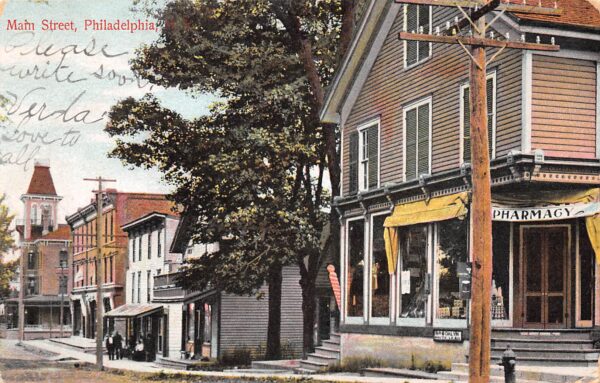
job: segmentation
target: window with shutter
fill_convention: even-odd
[[[405,128],[406,132],[405,143],[405,178],[408,180],[416,178],[417,154],[417,108],[406,111],[405,122]]]
[[[379,162],[379,129],[377,125],[371,127],[367,130],[368,140],[368,159],[369,157],[368,166],[368,188],[377,188],[379,181],[379,168],[378,170]]]
[[[352,132],[349,136],[349,192],[352,194],[358,192],[358,132]]]
[[[487,96],[488,133],[489,155],[491,159],[495,157],[496,116],[496,77],[495,72],[487,76],[486,88],[488,97]],[[471,162],[470,118],[470,92],[469,85],[466,84],[461,87],[461,119],[462,145],[463,151],[462,156],[463,162]]]
[[[430,34],[432,30],[431,27],[431,6],[418,5],[412,4],[407,4],[404,9],[405,15],[404,26],[404,30],[409,32]],[[431,42],[404,41],[405,57],[405,68],[416,64],[430,57],[431,53]]]
[[[430,174],[431,156],[430,144],[431,120],[431,99],[427,99],[407,108],[404,117],[405,134],[404,139],[404,166],[405,180],[411,180],[417,178],[420,174]]]
[[[358,128],[358,176],[358,190],[366,190],[380,186],[379,185],[379,121],[363,125]]]

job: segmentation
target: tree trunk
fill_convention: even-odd
[[[316,317],[316,288],[315,283],[316,277],[316,273],[308,273],[301,264],[301,270],[303,271],[301,274],[300,284],[302,289],[302,297],[303,303],[302,307],[303,315],[303,350],[304,356],[314,351],[314,340],[313,333]]]
[[[267,346],[265,358],[268,360],[277,360],[281,359],[281,310],[282,288],[282,265],[273,265],[269,273],[268,280],[269,301],[268,308],[268,321]]]

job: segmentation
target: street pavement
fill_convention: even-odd
[[[340,373],[332,374],[321,374],[305,376],[288,373],[276,373],[272,374],[243,372],[238,373],[234,372],[185,371],[167,369],[148,362],[135,362],[128,360],[110,360],[105,356],[104,362],[105,368],[135,373],[151,373],[176,374],[180,376],[198,377],[198,382],[202,382],[204,377],[211,382],[248,382],[260,379],[262,383],[270,380],[274,382],[287,378],[291,381],[306,379],[312,382],[357,383],[402,383],[407,382],[422,383],[445,382],[440,380],[423,380],[400,378],[364,377],[357,374]],[[17,346],[15,341],[0,339],[0,353],[15,355],[12,360],[0,360],[0,371],[13,370],[25,370],[34,371],[37,366],[63,361],[68,360],[71,367],[77,361],[93,364],[96,358],[94,354],[88,354],[81,351],[65,347],[47,340],[36,340],[24,342],[24,346]],[[78,376],[82,374],[94,374],[98,382],[107,382],[107,378],[97,376],[98,372],[86,371],[81,371]],[[72,380],[60,378],[53,380],[48,377],[43,381],[62,383],[69,381],[77,381],[77,377]],[[14,382],[36,381],[35,379],[27,380],[20,379]],[[86,378],[86,383],[94,380]],[[12,382],[5,377],[6,383]]]

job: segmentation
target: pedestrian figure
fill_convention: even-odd
[[[107,336],[105,343],[105,345],[107,349],[109,357],[109,360],[113,360],[114,358],[114,340],[112,334],[108,333]]]
[[[146,349],[147,353],[147,361],[154,361],[155,359],[155,348],[154,339],[152,335],[153,334],[148,334],[147,339],[147,345]]]
[[[123,356],[123,343],[122,345],[123,339],[121,335],[116,330],[113,340],[115,356],[115,359],[121,360]]]
[[[141,339],[140,339],[137,345],[135,346],[133,354],[133,360],[136,361],[144,361],[145,359],[145,353],[144,349],[145,349]]]

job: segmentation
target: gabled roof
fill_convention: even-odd
[[[340,123],[340,117],[348,114],[354,100],[377,57],[377,53],[383,44],[393,21],[401,9],[401,5],[393,0],[370,0],[366,11],[360,22],[356,26],[357,30],[347,51],[336,72],[331,84],[328,88],[320,115],[321,120],[325,122]],[[563,12],[557,16],[510,13],[508,17],[517,21],[517,28],[520,24],[536,26],[541,25],[564,30],[575,30],[586,29],[589,36],[595,36],[600,29],[600,0],[557,0],[557,5]],[[543,6],[554,7],[554,0],[541,0]],[[538,0],[526,0],[529,5],[538,5]],[[521,0],[509,0],[515,3],[522,4]]]
[[[46,195],[55,196],[57,195],[51,174],[49,166],[39,164],[35,163],[34,171],[26,194]]]
[[[596,0],[557,0],[557,6],[563,11],[559,16],[547,15],[525,14],[514,13],[515,17],[526,22],[533,22],[563,26],[576,27],[590,29],[600,30],[600,1]],[[542,0],[542,5],[548,7],[554,7],[554,0]],[[594,1],[599,2],[595,7],[592,3]]]
[[[174,237],[171,243],[170,252],[175,253],[181,254],[185,253],[190,241],[191,237],[191,225],[197,222],[198,218],[196,215],[189,213],[189,210],[185,210],[182,214],[178,223]]]

